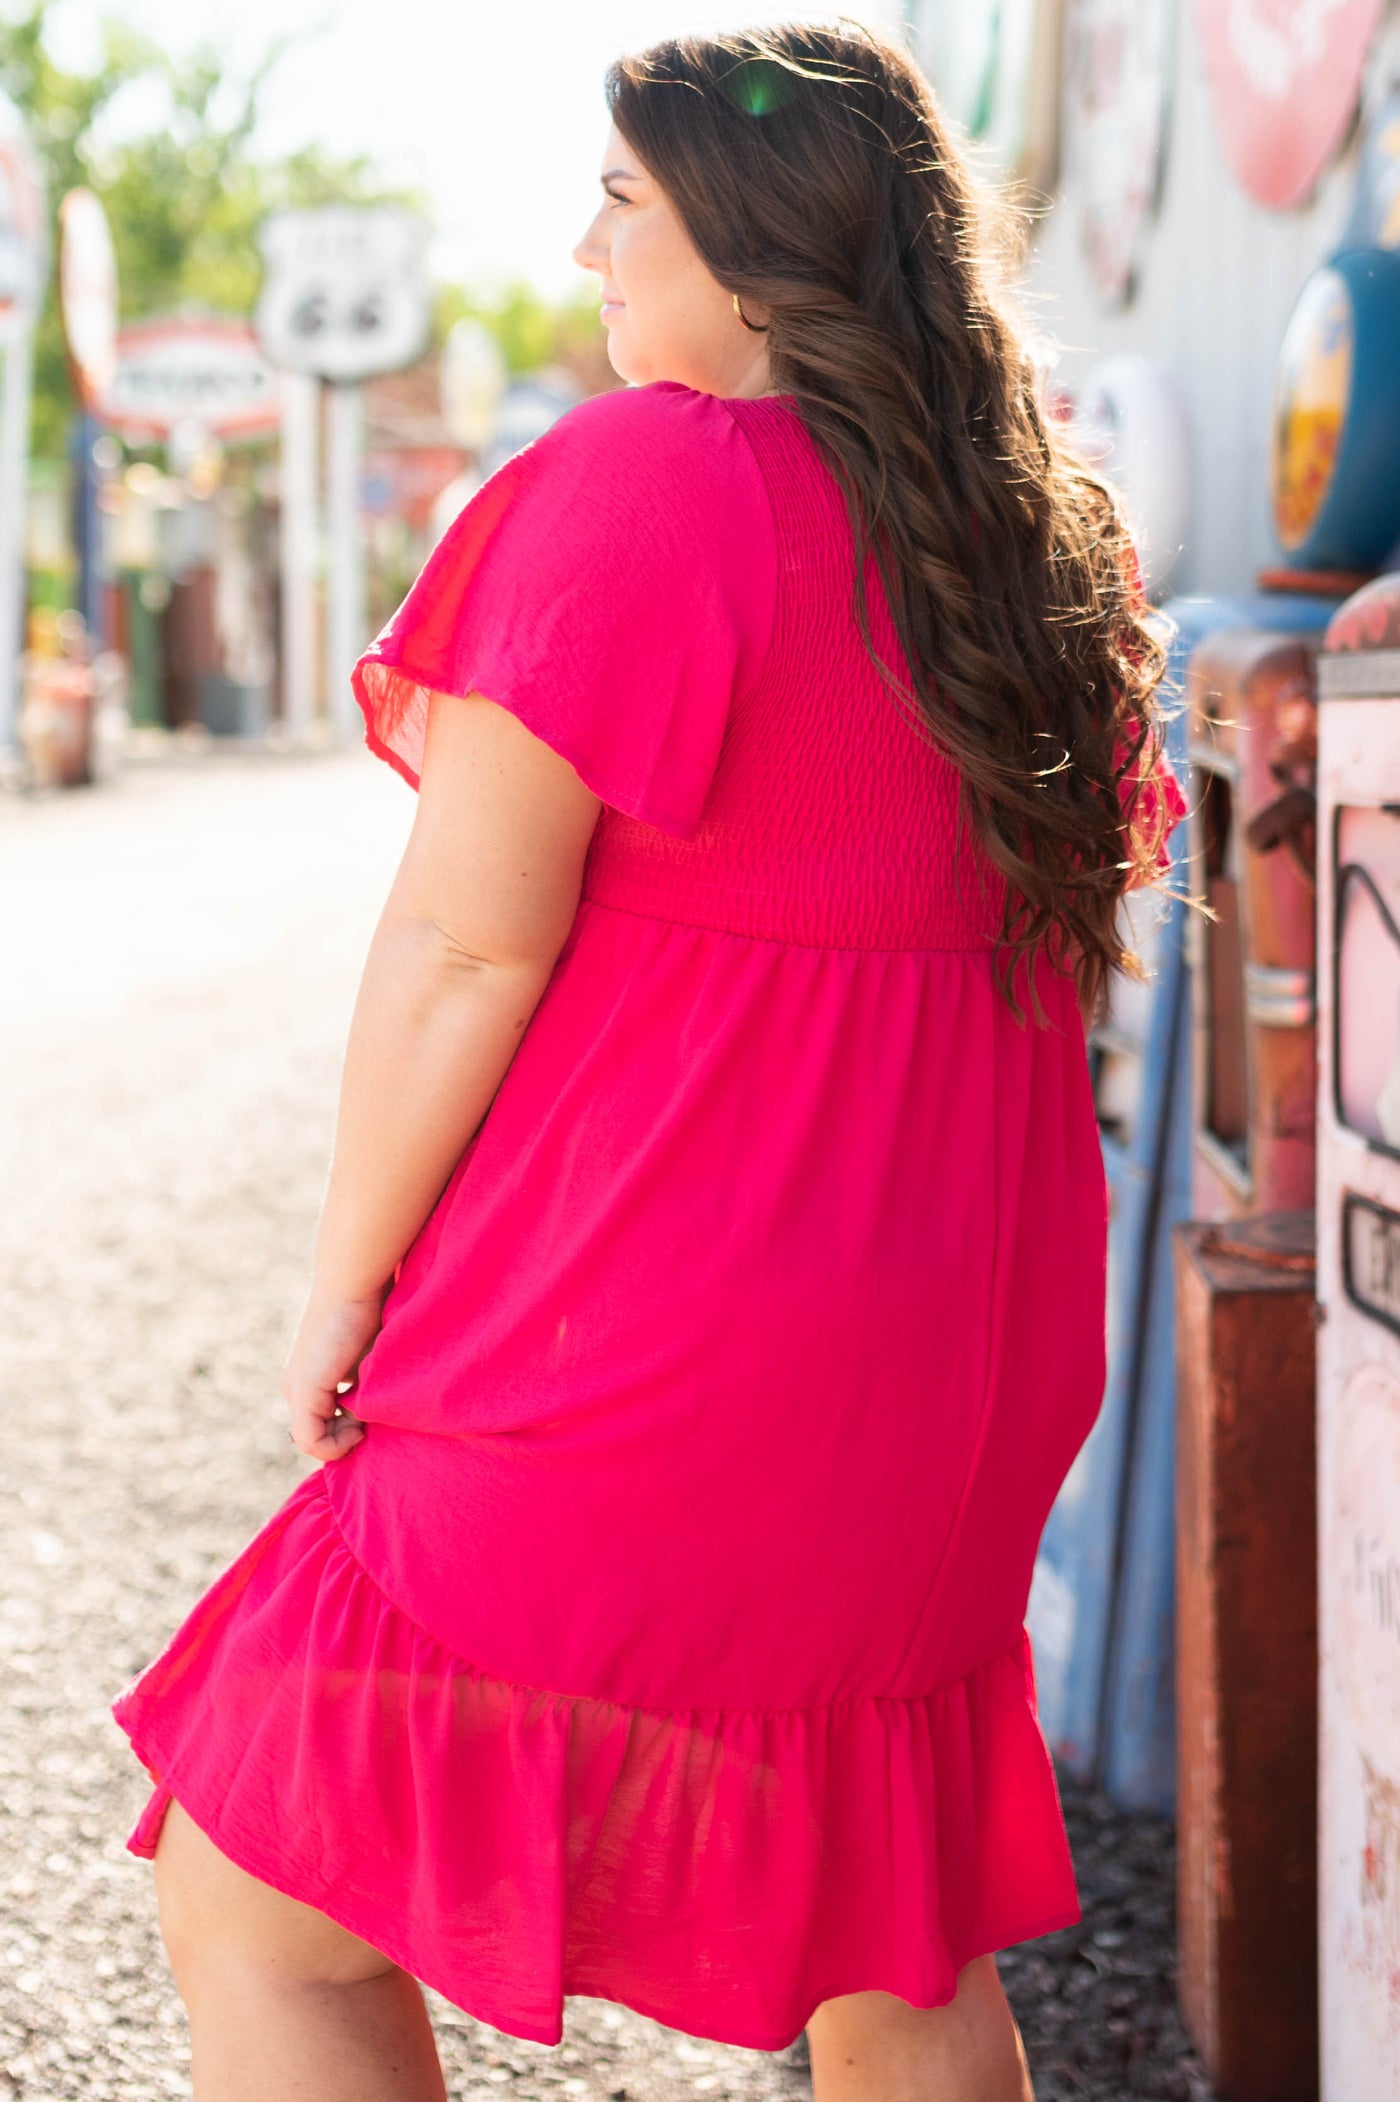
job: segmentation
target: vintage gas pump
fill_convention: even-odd
[[[1391,2102],[1400,2091],[1400,575],[1378,577],[1337,611],[1320,661],[1318,1214],[1319,1902],[1322,2091],[1325,2102]]]
[[[1315,665],[1318,636],[1236,629],[1210,637],[1196,650],[1189,671],[1194,870],[1215,919],[1191,918],[1188,937],[1194,970],[1193,1067],[1196,1125],[1193,1206],[1198,1219],[1311,1208],[1313,1202],[1315,1057],[1313,774],[1316,736]]]
[[[1183,2014],[1214,2081],[1235,2102],[1311,2102],[1317,2087],[1315,1820],[1314,1384],[1312,1354],[1315,1097],[1316,667],[1321,624],[1310,634],[1239,629],[1207,638],[1190,664],[1192,887],[1213,911],[1187,928],[1193,971],[1193,1220],[1176,1228],[1176,1552],[1179,1991]]]
[[[1325,623],[1339,600],[1318,593],[1305,620],[1243,626],[1206,637],[1189,665],[1191,882],[1214,916],[1191,915],[1186,934],[1192,969],[1192,1219],[1174,1229],[1177,1394],[1174,1414],[1179,1996],[1185,2018],[1214,2081],[1237,2102],[1311,2102],[1317,2083],[1315,1828],[1314,1390],[1312,1348],[1315,1109],[1316,661]]]
[[[1029,1612],[1043,1725],[1056,1754],[1070,1770],[1098,1779],[1117,1800],[1171,1814],[1177,1800],[1174,1473],[1178,1417],[1172,1230],[1191,1216],[1194,1163],[1190,1021],[1184,950],[1199,947],[1197,919],[1175,900],[1154,933],[1155,978],[1150,988],[1129,987],[1091,1047],[1110,1201],[1108,1317],[1109,1369],[1103,1409],[1050,1514],[1036,1565]],[[1194,659],[1217,641],[1225,661],[1231,635],[1245,634],[1263,651],[1293,652],[1292,664],[1309,666],[1337,599],[1280,589],[1245,596],[1171,600],[1164,608],[1176,630],[1165,688],[1171,698],[1189,695]],[[1292,783],[1276,779],[1264,763],[1256,808],[1278,835],[1285,856],[1297,806],[1271,809]],[[1188,715],[1182,710],[1170,722],[1167,750],[1194,806],[1202,798],[1202,780],[1188,765]],[[1200,890],[1202,878],[1185,867],[1191,827],[1181,826],[1172,840],[1178,875]]]

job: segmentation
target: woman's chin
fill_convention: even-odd
[[[639,369],[640,361],[633,355],[629,355],[625,327],[616,322],[608,325],[607,352],[610,364],[620,379],[633,383],[641,383],[647,375]]]

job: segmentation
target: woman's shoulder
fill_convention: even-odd
[[[610,389],[574,404],[530,446],[538,470],[596,467],[600,473],[629,475],[634,491],[671,487],[684,489],[691,508],[708,494],[719,500],[741,498],[746,484],[761,496],[762,482],[751,447],[724,398],[670,379]]]
[[[577,434],[593,437],[660,438],[671,444],[706,441],[715,429],[732,424],[726,399],[673,380],[657,380],[638,385],[627,384],[599,392],[575,403],[550,429],[557,432],[568,428]]]

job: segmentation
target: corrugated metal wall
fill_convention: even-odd
[[[1355,138],[1327,172],[1309,206],[1277,214],[1251,203],[1229,170],[1218,142],[1191,0],[1179,0],[1162,206],[1144,241],[1137,297],[1120,313],[1105,312],[1080,252],[1083,186],[1073,131],[1062,125],[1061,178],[1055,204],[1038,232],[1029,283],[1034,321],[1062,344],[1057,374],[1073,389],[1096,359],[1125,349],[1150,354],[1168,366],[1185,394],[1193,424],[1195,460],[1191,522],[1183,555],[1170,580],[1173,592],[1230,593],[1249,587],[1258,569],[1278,559],[1268,516],[1267,447],[1275,360],[1288,315],[1305,279],[1333,245],[1348,213],[1355,170]],[[1400,4],[1392,0],[1365,76],[1364,106],[1400,67]],[[921,24],[950,0],[909,0],[910,28],[921,59]]]

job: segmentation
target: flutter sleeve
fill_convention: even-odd
[[[670,382],[658,382],[581,401],[486,480],[441,539],[398,609],[353,669],[352,684],[365,719],[367,745],[418,788],[430,692],[482,695],[504,707],[569,762],[602,802],[680,837],[691,837],[701,817],[733,699],[757,678],[767,653],[777,584],[776,534],[765,483],[749,443],[720,399]]]

